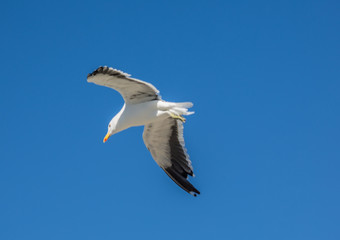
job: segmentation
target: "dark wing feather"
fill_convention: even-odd
[[[166,118],[158,120],[145,126],[143,137],[145,144],[151,153],[154,159],[157,163],[167,174],[171,179],[187,192],[195,196],[200,193],[187,179],[188,175],[193,176],[193,169],[184,144],[183,133],[183,123],[179,120],[174,119],[168,115]]]
[[[123,97],[125,102],[129,104],[134,104],[161,99],[159,92],[152,84],[136,79],[130,77],[130,75],[118,70],[106,66],[100,67],[93,72],[87,75],[87,82],[92,82],[98,85],[109,87],[119,92]]]

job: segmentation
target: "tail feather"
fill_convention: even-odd
[[[188,108],[191,108],[193,105],[193,103],[189,102],[183,102],[179,103],[173,103],[173,105],[170,110],[172,112],[178,115],[190,115],[195,113],[192,111],[188,111]]]
[[[185,108],[173,107],[170,111],[178,115],[191,115],[195,113],[191,111],[189,113],[188,109]]]
[[[191,102],[182,102],[180,103],[174,103],[176,104],[175,107],[184,108],[189,108],[193,107],[193,103]]]

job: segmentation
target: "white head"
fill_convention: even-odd
[[[109,137],[118,132],[116,131],[117,125],[117,120],[115,116],[110,122],[108,126],[108,131],[106,135],[103,140],[104,144],[108,139]]]
[[[125,103],[123,107],[120,111],[120,112],[113,117],[108,126],[108,131],[105,137],[104,138],[103,142],[105,143],[108,139],[108,138],[114,134],[115,134],[127,128],[128,127],[124,125],[124,120],[122,124],[121,117],[123,112],[125,108]]]

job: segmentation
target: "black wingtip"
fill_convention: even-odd
[[[170,167],[166,167],[168,168],[163,168],[163,169],[168,176],[179,186],[184,190],[196,198],[197,194],[200,194],[200,190],[199,192],[187,179],[177,172],[174,168]]]
[[[95,76],[96,74],[101,73],[105,73],[107,72],[109,68],[106,66],[101,66],[99,67],[94,71],[93,72],[88,74],[87,77]]]
[[[94,76],[98,74],[106,74],[120,78],[125,78],[130,76],[130,75],[119,70],[111,68],[112,67],[105,66],[101,66],[96,69],[96,70],[91,73],[88,74],[87,77],[88,78],[92,76]]]

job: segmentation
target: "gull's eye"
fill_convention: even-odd
[[[109,124],[109,128],[111,128],[111,124]]]

